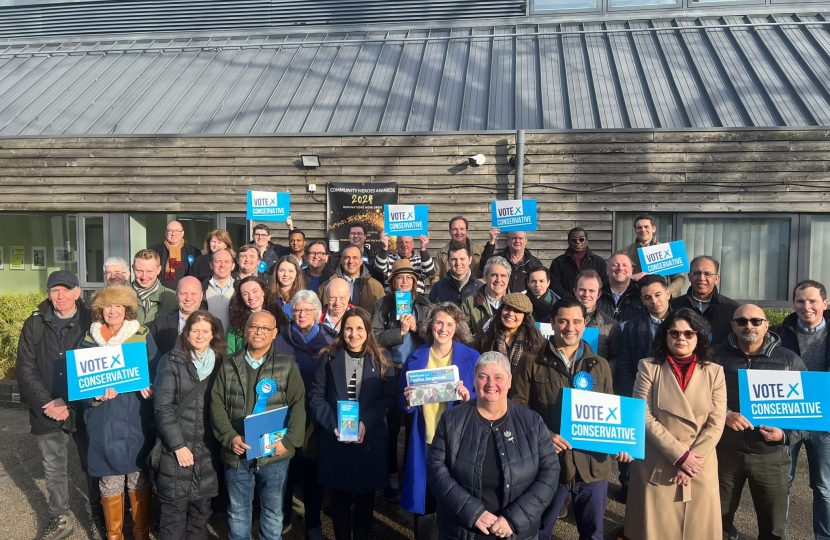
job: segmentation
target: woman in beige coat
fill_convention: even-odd
[[[655,337],[654,358],[640,360],[633,398],[646,400],[646,434],[645,459],[633,462],[625,522],[624,536],[633,540],[712,540],[722,538],[717,460],[715,449],[724,427],[726,408],[726,391],[722,368],[712,362],[713,354],[709,341],[710,329],[706,321],[691,309],[680,309],[669,314],[660,326]]]

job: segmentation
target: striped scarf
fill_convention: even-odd
[[[496,336],[495,346],[497,351],[507,356],[511,364],[511,371],[517,367],[524,351],[524,340],[525,334],[524,329],[519,329],[517,333],[512,345],[508,348],[504,335],[500,333]]]
[[[142,288],[137,281],[132,281],[132,286],[136,292],[136,293],[146,312],[150,311],[153,303],[149,298],[160,289],[160,282],[157,278],[149,288]]]

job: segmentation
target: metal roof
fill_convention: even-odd
[[[62,136],[99,135],[440,132],[527,129],[588,129],[830,126],[830,22],[824,14],[629,21],[598,23],[476,27],[378,32],[259,35],[170,39],[121,39],[7,44],[0,46],[0,136]]]

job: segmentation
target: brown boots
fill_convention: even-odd
[[[124,512],[124,493],[110,497],[100,496],[104,512],[107,536],[107,540],[123,540],[123,533],[122,535]]]
[[[133,530],[133,536],[134,540],[150,540],[149,532],[150,516],[150,509],[152,489],[147,489],[139,492],[129,491],[130,501],[134,525]]]
[[[149,531],[150,507],[152,490],[148,489],[140,492],[128,491],[133,519],[133,540],[150,540]],[[101,497],[102,504],[104,511],[106,526],[107,540],[124,540],[123,534],[124,512],[124,493],[110,497]]]

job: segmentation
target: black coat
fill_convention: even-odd
[[[481,501],[481,480],[487,440],[491,433],[476,416],[476,399],[449,408],[439,420],[427,460],[428,483],[433,493],[438,494],[437,518],[441,539],[468,540],[479,533],[474,525],[485,509]],[[504,476],[505,490],[501,497],[504,507],[501,515],[509,522],[514,532],[510,539],[536,539],[538,532],[542,513],[551,501],[559,484],[560,465],[548,430],[540,415],[509,400],[507,416],[501,427],[502,437],[496,437],[496,448],[500,455],[498,460]]]
[[[581,268],[578,268],[569,251],[567,251],[553,260],[550,267],[550,289],[563,298],[574,298],[573,289],[575,286],[577,276],[582,270],[593,269],[598,273],[602,281],[603,288],[608,283],[608,279],[606,270],[607,266],[605,260],[592,252],[590,248],[586,248],[587,252],[582,264]]]
[[[731,322],[735,312],[740,305],[738,302],[720,294],[716,286],[711,297],[711,302],[709,307],[706,311],[701,313],[698,307],[698,302],[693,298],[691,286],[685,295],[670,300],[671,307],[675,310],[683,308],[690,308],[707,320],[711,327],[711,344],[715,345],[723,343],[732,331]]]
[[[55,421],[44,414],[42,406],[57,398],[61,398],[69,405],[66,372],[66,352],[75,348],[91,325],[91,309],[81,300],[76,301],[77,319],[69,324],[63,331],[59,331],[53,322],[55,315],[48,300],[44,300],[34,312],[24,322],[18,343],[17,362],[17,379],[22,402],[28,405],[31,433],[37,435],[61,431],[75,431],[76,411],[70,406],[70,417],[62,422]]]
[[[755,355],[747,356],[737,345],[737,338],[732,332],[723,343],[714,347],[714,361],[723,367],[727,393],[727,409],[736,412],[741,412],[738,371],[744,369],[763,370],[806,371],[806,367],[800,357],[792,351],[781,346],[781,338],[773,332],[768,331],[765,337],[763,346]],[[808,431],[784,430],[786,440],[778,442],[766,442],[758,429],[736,431],[726,426],[717,448],[753,454],[766,454],[778,452],[784,444],[793,445],[807,436]]]
[[[326,352],[321,358],[309,398],[309,410],[321,427],[318,455],[318,477],[323,487],[357,494],[374,492],[383,489],[387,482],[387,458],[388,436],[386,416],[395,403],[397,383],[392,366],[382,375],[379,362],[373,364],[369,358],[364,359],[362,380],[359,398],[359,421],[365,425],[365,437],[361,444],[339,442],[334,434],[337,424],[337,401],[348,401],[344,349]]]
[[[792,313],[785,318],[782,324],[776,326],[771,330],[781,337],[781,346],[796,353],[800,356],[801,352],[796,333],[797,332],[798,318],[796,314]],[[825,347],[825,361],[824,370],[830,370],[830,347]],[[822,313],[826,324],[830,324],[830,309]]]
[[[372,314],[373,331],[380,347],[391,350],[403,343],[403,337],[400,332],[401,324],[397,317],[397,312],[394,291],[379,299]],[[432,306],[427,297],[421,294],[417,294],[412,302],[412,309],[418,322],[425,321]],[[415,349],[424,344],[424,340],[418,331],[413,331],[413,341]]]
[[[161,273],[158,275],[162,285],[175,291],[179,279],[186,276],[191,275],[191,270],[195,259],[203,254],[200,249],[186,243],[182,247],[181,252],[183,268],[181,273],[178,279],[174,280],[163,280],[165,269],[169,255],[166,245],[163,242],[149,247],[148,249],[155,251],[159,256],[161,260]],[[192,256],[192,263],[190,258]]]
[[[205,254],[203,255],[196,256],[193,264],[190,268],[189,275],[197,278],[200,282],[213,276],[213,272],[210,266],[212,254]]]
[[[178,328],[179,320],[179,310],[175,309],[166,313],[158,315],[148,327],[155,343],[161,356],[174,349],[177,340],[179,336]],[[199,309],[206,310],[208,309],[206,302],[203,301]],[[220,320],[219,324],[222,325]]]
[[[511,273],[508,286],[509,292],[524,292],[527,288],[527,277],[529,269],[536,266],[541,266],[540,260],[533,255],[529,249],[525,249],[524,255],[522,259],[519,263],[514,263],[510,253],[509,246],[498,254],[507,260],[511,267]],[[487,262],[494,256],[495,249],[495,245],[488,242],[485,246],[479,264],[479,268],[483,276]]]
[[[602,293],[597,301],[597,305],[600,310],[614,318],[618,322],[623,323],[636,318],[647,312],[641,300],[639,289],[636,282],[631,281],[628,287],[622,294],[616,303],[609,283],[603,285]]]
[[[179,418],[174,417],[176,408],[200,382],[195,367],[180,349],[176,348],[163,356],[159,364],[154,384],[154,395],[153,402],[157,434],[162,442],[162,452],[159,469],[155,478],[158,497],[165,502],[174,502],[218,496],[218,479],[216,471],[219,466],[218,444],[213,436],[210,424],[210,400],[211,384],[222,362],[222,357],[216,358],[214,369],[210,376],[211,381],[182,412]],[[195,464],[186,468],[179,466],[175,451],[186,446],[192,452]]]
[[[637,375],[639,363],[641,359],[652,357],[652,347],[653,343],[651,315],[646,311],[640,316],[626,322],[623,326],[617,357],[614,379],[615,383],[615,393],[620,396],[631,397],[633,393],[634,385]]]
[[[429,299],[433,304],[443,302],[451,302],[459,307],[467,297],[475,295],[483,283],[475,278],[471,274],[470,278],[461,290],[458,290],[452,281],[449,275],[432,285],[429,295]]]

